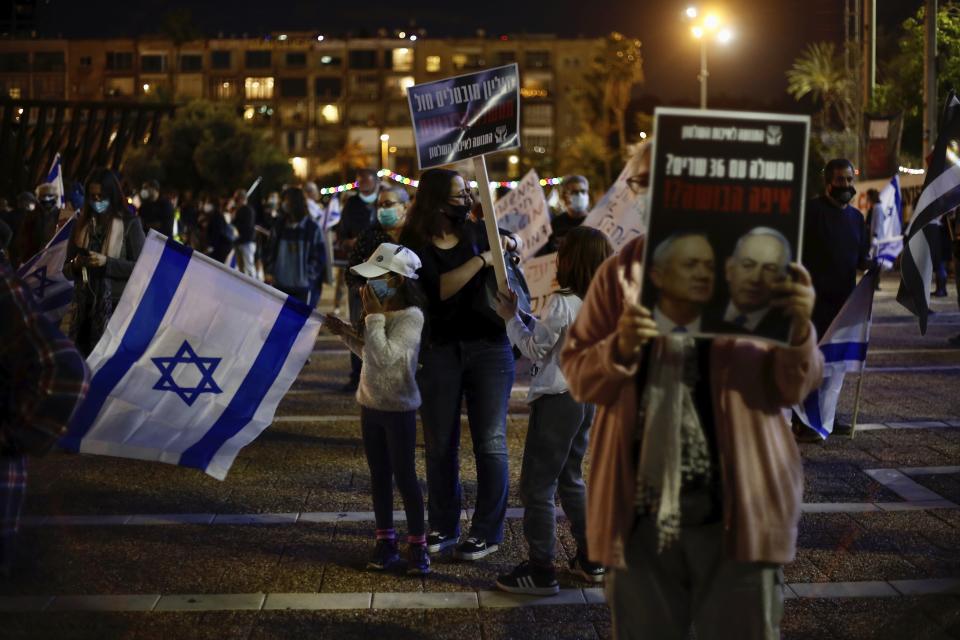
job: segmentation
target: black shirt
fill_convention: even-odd
[[[357,238],[364,231],[372,226],[376,220],[376,202],[367,204],[356,194],[347,199],[342,211],[340,221],[337,228],[338,237],[340,240]]]
[[[466,221],[463,227],[460,243],[449,249],[439,249],[432,242],[422,247],[411,247],[421,259],[422,266],[418,273],[423,288],[428,300],[428,317],[430,329],[429,343],[444,344],[462,340],[501,339],[505,337],[505,324],[495,323],[476,310],[474,306],[482,294],[482,289],[489,267],[482,269],[456,293],[446,300],[440,300],[440,276],[460,266],[490,248],[482,222]]]
[[[150,229],[154,229],[169,238],[172,238],[175,219],[175,211],[172,202],[164,198],[161,198],[155,201],[146,201],[142,203],[139,212],[144,231],[147,234]]]
[[[255,242],[255,215],[253,209],[247,205],[243,205],[237,209],[234,215],[233,223],[237,230],[237,243],[241,244]]]
[[[845,300],[856,287],[857,269],[866,265],[870,246],[869,234],[862,214],[849,204],[840,209],[822,195],[807,202],[805,213],[802,262],[810,273],[814,288],[818,297]]]
[[[547,243],[536,253],[537,257],[558,251],[563,240],[568,231],[581,225],[586,216],[571,216],[566,211],[558,214],[551,219],[551,225],[552,233]]]

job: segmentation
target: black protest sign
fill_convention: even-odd
[[[649,223],[644,264],[642,303],[653,311],[660,331],[704,336],[748,335],[782,343],[788,342],[790,319],[777,305],[774,287],[788,277],[787,263],[798,261],[800,256],[809,131],[809,117],[778,114],[662,108],[656,110]]]
[[[418,85],[407,89],[420,169],[426,169],[520,146],[519,127],[519,76],[517,64],[504,66]]]

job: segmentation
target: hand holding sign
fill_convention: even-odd
[[[771,302],[771,306],[779,308],[791,318],[791,344],[798,345],[806,341],[809,333],[809,325],[815,301],[815,294],[809,273],[801,264],[794,262],[789,265],[790,271],[796,275],[796,281],[786,280],[772,287],[774,292],[777,297]]]
[[[641,269],[639,262],[635,262],[630,265],[630,278],[626,278],[626,269],[622,266],[618,267],[617,273],[623,297],[623,309],[617,326],[616,357],[620,363],[626,364],[635,362],[639,356],[643,345],[659,335],[656,324],[650,311],[639,303],[640,297]]]

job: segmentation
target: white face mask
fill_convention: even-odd
[[[571,211],[577,213],[582,213],[587,211],[589,204],[589,195],[585,193],[581,194],[572,194],[569,199],[569,206]]]
[[[369,204],[373,203],[377,200],[378,194],[376,190],[368,194],[359,193],[360,198],[364,203]]]
[[[213,212],[214,208],[214,204],[207,202],[209,203],[204,203],[203,208],[203,212],[208,213],[209,213]]]

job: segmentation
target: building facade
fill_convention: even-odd
[[[264,38],[218,38],[182,43],[156,38],[89,40],[10,39],[0,41],[0,96],[23,99],[87,101],[183,101],[195,98],[234,102],[244,118],[270,130],[302,179],[335,174],[347,146],[369,157],[369,162],[408,175],[416,172],[416,159],[406,91],[411,85],[493,66],[518,63],[521,75],[521,152],[490,157],[491,176],[516,177],[524,165],[536,166],[543,176],[555,170],[557,150],[579,130],[572,100],[603,41],[599,39],[562,39],[546,36],[452,39],[432,39],[401,33],[392,37],[338,40],[315,33],[276,33]]]

